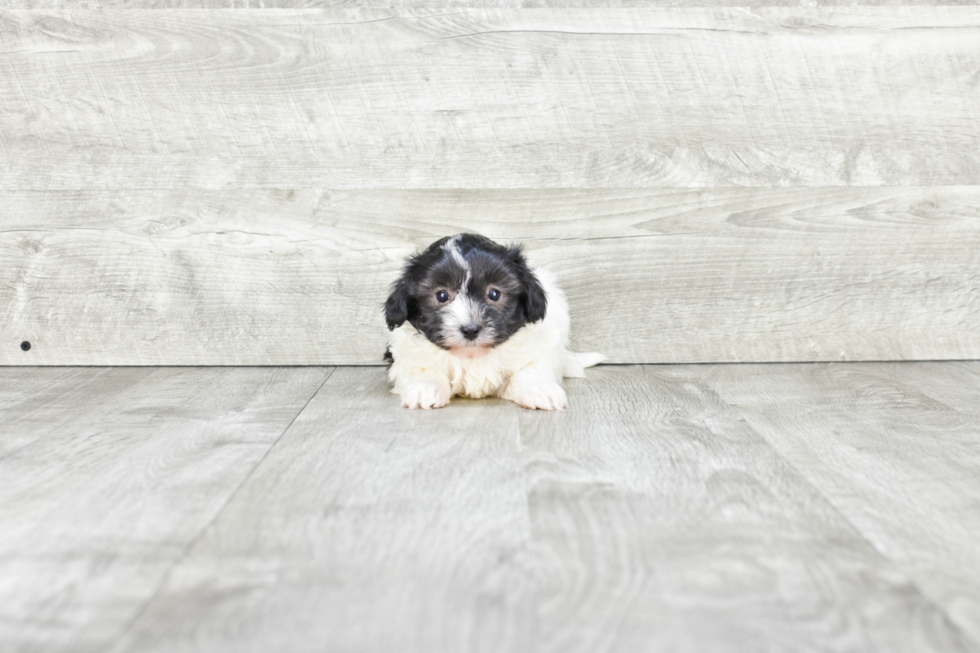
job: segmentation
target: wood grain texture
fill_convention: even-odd
[[[933,359],[980,358],[980,333],[973,326],[980,311],[980,190],[976,187],[898,188],[657,190],[247,191],[3,192],[4,228],[0,235],[0,364],[371,364],[380,362],[386,336],[380,307],[406,256],[442,236],[469,230],[506,242],[524,242],[533,262],[554,269],[571,302],[573,348],[606,353],[614,363],[658,362]],[[23,339],[33,343],[29,353],[19,349]]]
[[[527,651],[533,623],[533,606],[526,562],[528,530],[516,406],[500,400],[456,401],[439,411],[410,411],[400,408],[396,397],[387,391],[383,369],[338,369],[192,551],[170,574],[168,582],[115,651],[399,651],[403,652]]]
[[[499,400],[460,400],[439,411],[406,411],[385,388],[383,368],[330,369],[155,369],[1,368],[0,385],[0,651],[15,653],[166,651],[388,651],[533,653],[637,651],[978,652],[976,600],[977,394],[980,390],[980,362],[825,365],[601,367],[567,383],[570,407],[562,413],[529,412]],[[720,398],[709,383],[737,402],[737,411]]]
[[[4,369],[0,373],[0,646],[6,652],[54,651],[99,652],[108,650],[161,585],[169,569],[209,525],[234,492],[323,382],[330,370],[318,369]]]
[[[878,553],[831,505],[701,381],[706,368],[617,368],[594,369],[587,381],[570,386],[570,409],[561,414],[521,413],[522,440],[527,450],[532,543],[538,581],[539,651],[588,652],[661,650],[680,651],[843,651],[848,650],[915,651],[976,650],[975,645],[919,593],[907,577]]]
[[[928,396],[960,413],[980,415],[980,368],[975,361],[959,361],[957,362],[922,362],[911,366],[889,365],[881,369],[887,370],[887,377],[891,382],[913,387],[922,394]]]
[[[415,10],[311,9],[142,11],[129,9],[4,11],[0,19],[0,189],[325,187],[354,188],[835,186],[974,184],[980,179],[979,134],[980,7],[810,8],[743,8]]]
[[[253,10],[266,9],[315,9],[360,8],[405,10],[405,3],[394,0],[6,0],[5,5],[10,9],[56,10],[61,9],[235,9]],[[411,9],[519,9],[542,8],[571,9],[678,7],[683,8],[724,7],[799,7],[799,0],[412,0]],[[971,6],[972,0],[845,0],[812,0],[806,7],[867,6],[871,7],[942,6]]]
[[[976,410],[980,392],[980,362],[954,364],[766,366],[715,367],[705,376],[710,384],[853,524],[875,548],[907,570],[917,587],[964,631],[980,642],[980,549],[975,545],[980,528],[980,419]]]

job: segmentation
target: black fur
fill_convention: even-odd
[[[546,293],[538,280],[530,269],[522,253],[522,247],[518,245],[511,248],[508,252],[508,256],[517,270],[524,289],[524,302],[523,309],[526,322],[533,323],[543,319],[546,315],[547,301]]]
[[[405,322],[414,318],[417,312],[417,307],[408,291],[407,285],[403,276],[392,286],[392,291],[385,304],[385,310],[386,322],[389,330],[393,330]]]
[[[400,278],[394,282],[384,308],[387,326],[391,331],[408,321],[435,344],[445,348],[459,345],[447,307],[456,297],[465,295],[470,304],[478,306],[479,326],[489,340],[478,343],[487,346],[498,346],[525,325],[543,319],[547,310],[547,296],[539,281],[529,267],[520,246],[505,247],[477,234],[461,234],[455,237],[455,248],[464,260],[466,267],[462,267],[457,259],[445,246],[453,237],[442,238],[408,260]],[[454,298],[445,304],[438,301],[437,294],[441,289],[449,293]],[[489,292],[495,289],[502,294],[498,300],[491,300]],[[469,284],[462,288],[468,271],[470,276]]]

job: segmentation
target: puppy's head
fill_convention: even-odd
[[[392,291],[385,305],[386,320],[389,329],[394,329],[408,321],[437,346],[466,355],[501,344],[526,324],[543,319],[546,312],[547,298],[541,284],[529,268],[519,246],[504,247],[482,236],[471,234],[462,234],[438,240],[421,253],[409,259],[402,275],[392,286]]]

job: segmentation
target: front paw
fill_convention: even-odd
[[[534,383],[521,383],[516,387],[512,388],[511,397],[514,402],[528,409],[553,410],[561,410],[567,407],[567,396],[561,385],[552,381],[541,381]]]
[[[448,390],[435,382],[427,381],[417,381],[408,385],[401,394],[402,406],[411,409],[422,409],[426,410],[443,407],[448,404],[450,397]]]

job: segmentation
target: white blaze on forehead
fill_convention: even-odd
[[[471,278],[471,269],[468,263],[463,256],[458,247],[458,236],[450,239],[443,247],[453,258],[456,263],[465,271],[465,278],[463,284],[463,291],[468,285]]]

